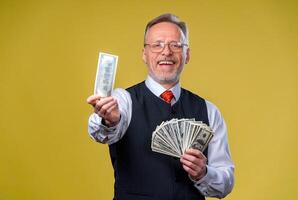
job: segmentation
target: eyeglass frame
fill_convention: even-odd
[[[189,45],[184,43],[173,41],[167,43],[163,42],[157,42],[159,41],[155,42],[154,42],[150,44],[148,43],[144,43],[144,47],[149,46],[150,51],[153,53],[159,53],[163,51],[164,51],[166,45],[167,45],[169,49],[173,52],[178,53],[182,52],[184,46],[188,46]],[[161,50],[159,51],[153,51],[152,49],[152,45],[154,44],[158,44],[162,46]],[[179,47],[180,45],[179,50],[180,51],[175,50],[174,51],[171,47],[171,43],[172,45],[175,44],[177,45],[177,43]]]

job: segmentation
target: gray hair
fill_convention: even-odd
[[[144,41],[145,43],[146,36],[149,29],[153,26],[159,23],[164,22],[169,22],[174,24],[178,26],[180,29],[182,33],[182,37],[183,41],[184,42],[188,45],[189,42],[188,37],[188,29],[186,23],[182,21],[176,15],[169,13],[165,13],[167,14],[163,14],[155,18],[148,22],[148,24],[146,25],[144,37]]]

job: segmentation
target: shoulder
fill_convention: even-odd
[[[137,84],[130,87],[126,89],[127,91],[130,95],[132,99],[142,99],[142,97],[143,97],[146,90],[145,89],[146,86],[145,85],[144,81],[142,82]]]
[[[141,82],[127,88],[125,89],[129,92],[130,92],[142,89],[143,88],[145,84],[144,85],[144,81],[142,82]]]
[[[125,89],[121,88],[117,88],[113,90],[112,95],[114,97],[119,100],[130,101],[132,97],[137,96],[142,90],[143,92],[144,82],[144,81],[142,82],[132,86]]]
[[[126,90],[122,88],[115,88],[112,92],[112,96],[123,95],[127,95],[128,94],[127,90]]]
[[[201,105],[204,104],[206,105],[207,112],[209,124],[211,128],[215,128],[216,127],[220,124],[224,123],[224,120],[220,111],[216,105],[210,101],[190,91],[183,88],[181,88],[182,90],[182,94],[184,95],[184,99],[186,97],[195,101],[198,101],[202,103]]]
[[[131,98],[129,92],[126,90],[122,88],[117,88],[113,90],[112,95],[114,97],[118,100],[123,101],[131,100],[129,99]]]
[[[220,111],[216,105],[211,102],[207,100],[205,100],[207,108],[209,121],[210,123],[210,127],[214,129],[215,128],[220,125],[220,124],[225,123],[222,115]]]
[[[213,103],[208,100],[205,100],[208,111],[214,113],[219,113],[219,110],[217,106]]]
[[[183,96],[187,96],[186,97],[201,101],[203,101],[206,105],[208,113],[208,115],[210,115],[214,117],[216,116],[220,116],[221,115],[219,110],[217,106],[210,101],[186,89],[182,88],[181,89]]]

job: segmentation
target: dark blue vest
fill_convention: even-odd
[[[209,125],[206,103],[204,99],[184,89],[181,90],[181,95],[178,101],[172,106],[157,97],[145,86],[144,81],[132,87],[127,89],[131,96],[132,100],[132,118],[127,131],[121,140],[114,144],[110,145],[110,154],[114,171],[115,180],[114,191],[114,200],[199,200],[204,198],[194,186],[188,175],[183,169],[179,159],[151,151],[151,139],[152,133],[159,124],[163,121],[169,120],[173,118],[194,118]],[[205,156],[207,151],[204,151]]]

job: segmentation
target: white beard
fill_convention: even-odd
[[[152,78],[157,82],[161,84],[169,84],[176,83],[178,82],[180,77],[180,73],[178,74],[174,74],[170,76],[166,76],[162,75],[157,76],[151,72],[149,73]]]

